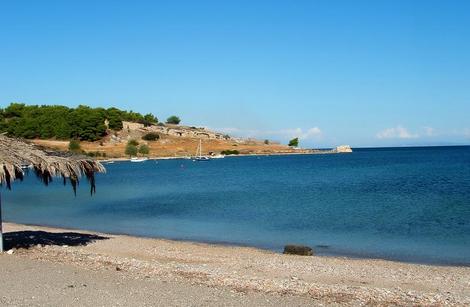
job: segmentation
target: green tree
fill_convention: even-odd
[[[100,110],[94,110],[87,106],[81,105],[72,111],[69,119],[72,129],[72,137],[77,138],[81,140],[94,141],[101,139],[106,133],[106,128],[105,124],[106,114]]]
[[[125,154],[131,156],[129,157],[136,156],[138,151],[138,150],[137,146],[133,145],[129,143],[126,146],[125,150]]]
[[[297,138],[293,138],[295,139],[291,139],[288,144],[288,146],[293,147],[298,147],[299,145],[299,139]]]
[[[149,151],[149,147],[147,145],[143,144],[139,146],[138,152],[143,155],[148,155],[150,150]]]
[[[4,109],[5,117],[20,117],[22,116],[25,109],[27,108],[25,104],[21,103],[11,103],[8,107]]]
[[[122,117],[123,120],[134,122],[139,122],[145,118],[139,113],[131,111],[125,112],[123,112]]]
[[[109,125],[108,123],[109,129],[116,130],[120,130],[123,128],[122,121],[124,116],[123,115],[123,111],[113,107],[114,108],[108,108],[106,111],[106,118],[108,119]]]
[[[144,120],[152,124],[157,124],[158,122],[158,121],[157,117],[150,113],[144,115]]]
[[[0,109],[0,132],[5,132],[10,136],[16,137],[49,139],[52,138],[68,140],[69,139],[75,139],[85,141],[95,141],[99,140],[106,135],[106,130],[105,121],[108,120],[110,129],[115,130],[122,130],[122,120],[134,122],[142,122],[147,125],[156,123],[157,119],[154,115],[150,114],[143,115],[132,111],[123,111],[116,108],[91,108],[87,106],[81,105],[76,108],[70,108],[65,106],[47,105],[27,105],[20,103],[12,103],[4,109]]]
[[[77,152],[81,150],[81,148],[79,140],[73,139],[69,142],[68,148],[70,151]]]
[[[173,116],[168,117],[166,122],[169,124],[173,124],[178,125],[181,121],[182,120],[178,117],[173,115]]]
[[[138,146],[139,144],[139,142],[137,140],[133,139],[132,139],[128,141],[128,144],[135,146]]]

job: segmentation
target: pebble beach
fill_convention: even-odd
[[[4,228],[6,246],[11,249],[0,256],[1,286],[0,303],[8,305],[47,305],[51,298],[66,305],[109,305],[136,306],[164,304],[193,306],[222,305],[232,306],[251,305],[346,305],[350,306],[369,305],[405,305],[464,306],[470,304],[470,267],[426,265],[371,259],[285,255],[253,248],[228,246],[104,234],[83,231],[5,223]],[[47,281],[41,277],[45,269],[48,273]],[[17,287],[18,283],[23,283],[26,287]]]

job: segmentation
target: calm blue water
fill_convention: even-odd
[[[306,244],[313,247],[318,254],[381,258],[415,262],[470,265],[470,147],[438,147],[434,148],[400,148],[356,150],[353,154],[256,157],[237,157],[201,162],[186,160],[150,161],[139,163],[124,162],[107,165],[107,174],[97,176],[97,194],[91,197],[86,182],[82,182],[76,198],[69,186],[63,186],[60,181],[46,188],[31,175],[23,182],[15,182],[12,191],[3,191],[5,220],[11,221],[155,237],[248,245],[277,250],[281,250],[286,243]]]

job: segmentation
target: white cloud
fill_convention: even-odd
[[[470,128],[466,128],[465,130],[464,128],[464,135],[466,138],[470,138]]]
[[[436,136],[436,132],[434,128],[430,127],[423,127],[424,134],[427,136]]]
[[[388,128],[377,133],[376,137],[379,139],[392,139],[396,138],[401,139],[410,139],[419,137],[419,135],[417,134],[410,133],[407,129],[399,125],[399,126],[391,128]]]
[[[318,127],[313,127],[304,131],[302,128],[288,129],[282,130],[276,133],[272,133],[275,135],[277,134],[279,135],[283,135],[287,137],[292,138],[297,137],[302,140],[305,140],[322,137],[322,132],[320,128]]]
[[[205,127],[210,130],[215,131],[233,136],[247,138],[255,138],[259,137],[263,135],[263,131],[259,130],[251,129],[243,129],[232,127],[227,127],[217,128]]]
[[[210,127],[205,127],[210,130],[214,130],[218,132],[230,134],[231,133],[237,133],[241,131],[240,129],[232,127],[219,128],[215,129],[211,129]]]

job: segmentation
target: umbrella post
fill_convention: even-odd
[[[1,192],[0,195],[0,253],[4,252],[3,241],[3,237],[2,220],[2,207],[1,196]]]

